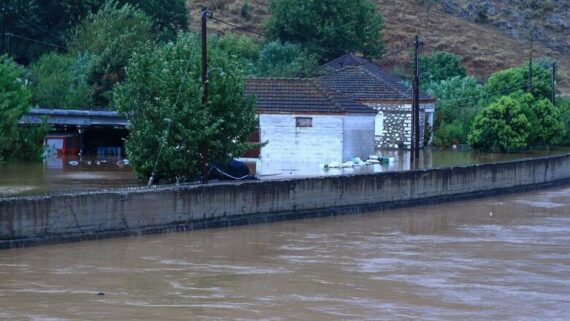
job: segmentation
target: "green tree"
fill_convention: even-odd
[[[420,77],[422,84],[420,85],[424,88],[428,88],[430,84],[435,83],[455,77],[459,77],[461,78],[466,76],[466,70],[461,61],[460,57],[454,54],[445,52],[438,51],[428,56],[420,56]]]
[[[281,77],[308,77],[316,75],[319,67],[316,56],[308,53],[302,50],[301,46],[288,43],[283,44],[276,41],[272,41],[263,46],[259,53],[259,59],[256,65],[256,74],[260,76]]]
[[[93,107],[91,87],[87,84],[86,73],[90,63],[90,56],[85,54],[76,57],[54,53],[50,53],[43,56],[37,61],[30,66],[31,77],[32,103],[46,108],[83,109]]]
[[[447,80],[443,80],[432,84],[428,92],[432,96],[437,97],[434,127],[434,139],[433,144],[437,146],[449,146],[453,144],[467,143],[467,138],[475,116],[479,110],[479,100],[482,94],[482,87],[474,77],[461,77],[457,76]]]
[[[317,55],[321,61],[329,60],[350,52],[360,52],[369,57],[379,57],[383,51],[382,34],[383,20],[377,9],[375,4],[368,0],[356,0],[352,1],[338,0],[273,0],[270,6],[271,16],[267,23],[266,30],[269,39],[298,44],[308,51]]]
[[[233,59],[237,60],[243,68],[246,74],[252,74],[255,69],[255,63],[259,56],[260,45],[251,38],[243,35],[237,35],[232,33],[228,33],[221,36],[214,36],[209,38],[209,43],[214,46],[219,50],[223,51]]]
[[[71,54],[83,54],[87,53],[93,56],[87,75],[88,82],[92,85],[94,93],[94,103],[100,106],[108,106],[113,85],[124,79],[125,68],[133,52],[143,47],[145,43],[154,41],[155,37],[152,31],[153,25],[152,20],[142,11],[129,4],[120,5],[113,1],[109,1],[94,14],[90,14],[79,26],[75,31],[69,44]]]
[[[6,32],[32,39],[40,42],[35,42],[22,38],[10,37],[10,48],[11,56],[18,62],[22,64],[29,64],[44,54],[56,50],[62,50],[69,35],[70,30],[78,24],[88,14],[97,10],[101,4],[102,0],[2,0],[0,4],[0,11],[5,13],[0,15],[0,25],[5,24]]]
[[[529,107],[530,117],[528,117],[530,121],[531,127],[529,134],[529,145],[544,145],[548,146],[557,145],[563,142],[565,134],[565,127],[562,118],[562,114],[559,108],[555,107],[548,99],[540,99],[531,103]]]
[[[530,130],[530,123],[522,110],[520,102],[510,97],[501,97],[498,101],[483,109],[476,115],[473,126],[468,138],[469,144],[475,148],[489,150],[498,150],[503,152],[515,149],[523,148],[527,146],[528,131]]]
[[[565,145],[570,145],[570,99],[566,99],[560,98],[557,102],[557,107],[559,110],[562,116],[561,116],[565,129],[565,134],[563,138],[562,143]]]
[[[120,0],[120,4],[130,4],[140,9],[153,20],[153,29],[155,34],[157,34],[159,39],[163,41],[168,41],[175,40],[177,35],[181,31],[187,31],[189,22],[188,11],[184,0]]]
[[[0,56],[0,116],[0,133],[0,163],[8,160],[19,159],[26,159],[30,160],[39,158],[41,149],[41,140],[46,129],[45,126],[22,128],[18,125],[18,121],[24,113],[28,112],[31,95],[30,91],[26,86],[22,77],[24,72],[23,68],[17,66],[14,61],[5,56]]]
[[[199,173],[201,158],[200,147],[204,142],[208,143],[208,153],[211,160],[223,161],[230,156],[237,156],[251,147],[245,142],[256,126],[256,122],[253,98],[245,98],[243,94],[245,84],[241,66],[224,51],[211,45],[209,49],[209,100],[205,108],[201,105],[202,96],[200,47],[198,39],[193,34],[180,34],[176,43],[170,43],[155,49],[148,45],[133,56],[129,64],[125,81],[114,88],[114,98],[117,108],[129,118],[130,134],[126,143],[127,153],[135,170],[141,177],[148,178],[152,175],[154,167],[158,166],[154,178],[165,180],[189,180]]]
[[[485,99],[481,101],[482,106],[487,106],[502,97],[515,93],[522,94],[526,89],[537,99],[547,98],[551,97],[550,72],[540,67],[535,66],[533,69],[533,81],[531,86],[529,79],[529,70],[528,66],[511,68],[494,73],[486,82],[484,86]]]

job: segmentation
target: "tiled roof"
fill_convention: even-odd
[[[412,88],[404,85],[402,79],[386,72],[381,68],[372,62],[368,60],[353,54],[348,54],[322,65],[324,75],[319,78],[320,82],[325,86],[331,89],[349,96],[356,100],[405,100],[412,99]],[[434,98],[420,92],[420,100],[433,100]]]
[[[334,113],[343,114],[347,113],[368,114],[374,114],[377,112],[364,105],[358,103],[349,97],[326,88],[316,79],[280,78],[249,78],[246,82],[246,86],[245,95],[252,95],[256,97],[256,110],[266,112],[283,112],[306,113]]]

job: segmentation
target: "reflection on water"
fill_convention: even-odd
[[[123,159],[119,156],[104,155],[99,157],[62,157],[52,156],[47,158],[44,163],[24,163],[0,165],[0,196],[27,193],[35,193],[47,191],[54,192],[76,190],[86,190],[138,186],[143,186],[144,182],[138,180],[130,167],[124,164]],[[322,168],[324,164],[307,162],[293,162],[289,161],[266,163],[259,160],[256,165],[250,164],[254,172],[260,179],[272,179],[288,177],[303,177],[358,174],[391,171],[410,170],[409,152],[389,150],[391,151],[378,151],[377,155],[390,157],[394,158],[394,162],[378,165],[326,170]],[[504,154],[498,153],[480,153],[468,150],[434,149],[427,149],[422,151],[418,168],[440,167],[513,160],[523,158],[559,154],[570,153],[570,148],[557,148],[546,151],[533,151],[529,152]]]
[[[379,156],[391,157],[395,161],[379,165],[363,166],[359,166],[348,168],[340,168],[324,169],[324,163],[312,162],[294,162],[285,160],[281,162],[273,161],[269,163],[258,161],[257,168],[257,172],[260,177],[266,179],[290,177],[300,177],[321,176],[355,174],[374,173],[392,171],[410,170],[410,152],[402,150],[378,150],[376,154]],[[439,167],[443,167],[476,164],[515,160],[518,159],[570,153],[570,147],[560,147],[547,150],[539,150],[514,153],[486,153],[465,149],[446,149],[430,148],[421,151],[419,161],[415,168],[419,169]]]
[[[350,216],[296,221],[235,228],[89,242],[4,251],[0,252],[0,319],[13,320],[392,320],[466,320],[470,321],[491,320],[570,320],[570,188],[561,188],[542,192]]]
[[[119,157],[86,157],[80,158],[76,156],[63,156],[51,155],[42,163],[13,163],[0,165],[0,194],[15,194],[27,192],[37,193],[47,191],[89,190],[128,186],[137,186],[142,183],[134,176],[131,168]]]

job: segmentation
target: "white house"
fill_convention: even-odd
[[[376,111],[324,86],[316,79],[266,78],[251,78],[247,80],[246,95],[256,96],[256,109],[259,119],[259,137],[261,142],[268,142],[261,150],[260,157],[265,167],[275,163],[291,162],[295,164],[340,162],[350,160],[354,157],[366,158],[374,152],[374,128]]]
[[[348,54],[322,65],[323,76],[319,78],[321,84],[331,90],[341,93],[357,102],[368,106],[376,110],[375,140],[377,148],[404,148],[409,149],[411,145],[412,99],[412,87],[404,85],[402,79],[388,73],[372,62],[354,54]],[[420,141],[423,146],[424,127],[426,123],[433,127],[436,98],[420,93]]]

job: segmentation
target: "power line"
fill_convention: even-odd
[[[488,98],[499,95],[504,95],[508,94],[513,93],[518,90],[521,90],[530,85],[530,82],[526,81],[523,81],[514,86],[507,89],[496,92],[483,95],[464,98],[442,100],[438,99],[437,102],[443,103],[454,102],[470,101],[475,102],[485,98]],[[545,74],[541,77],[539,81],[541,81],[550,75]],[[532,86],[531,89],[537,86]]]
[[[264,35],[254,31],[246,29],[246,28],[239,26],[233,24],[222,20],[214,17],[213,15],[210,15],[209,18],[220,23],[227,25],[239,30],[260,36],[260,37],[264,37]]]
[[[165,131],[163,139],[161,140],[157,156],[154,167],[148,182],[147,187],[152,186],[158,165],[161,158],[163,148],[168,139],[170,133],[170,129],[173,121],[173,119],[169,119],[167,127]],[[189,68],[194,54],[194,50],[189,55],[186,66],[184,70],[184,74],[175,99],[173,106],[173,108],[176,108],[181,94],[182,88],[184,87],[187,76],[189,72]]]
[[[38,40],[24,36],[18,35],[11,33],[5,33],[6,36],[9,37],[17,38],[40,44],[65,49],[63,46],[47,42]]]

